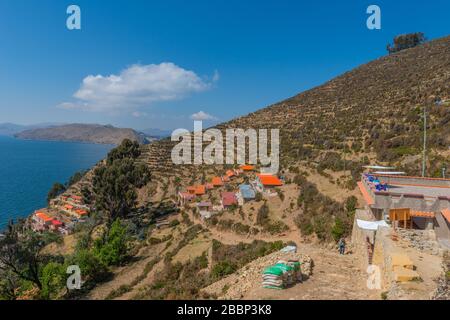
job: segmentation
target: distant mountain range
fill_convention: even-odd
[[[18,125],[8,124],[2,124],[0,127],[2,129],[1,133],[11,135],[19,139],[38,140],[85,142],[107,144],[120,144],[123,139],[128,139],[138,141],[139,143],[146,144],[158,139],[158,137],[154,137],[141,132],[139,132],[129,128],[117,128],[110,125],[88,124],[75,124],[55,125],[33,128]]]
[[[172,132],[172,130],[165,130],[154,128],[150,128],[148,129],[140,130],[140,131],[149,136],[157,138],[165,138],[171,136]]]
[[[31,125],[23,125],[11,123],[0,123],[0,135],[7,136],[13,136],[13,135],[22,131],[33,129],[43,128],[47,128],[60,125],[62,124],[54,123],[43,123]]]

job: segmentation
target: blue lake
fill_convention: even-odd
[[[76,172],[84,169],[88,169],[104,158],[113,146],[109,145],[65,142],[19,140],[11,137],[0,136],[0,231],[6,226],[9,220],[27,216],[35,210],[46,206],[47,193],[54,182],[64,183]]]

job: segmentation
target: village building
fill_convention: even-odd
[[[206,211],[210,211],[212,208],[212,203],[207,201],[204,201],[200,202],[196,204],[200,211],[201,210]]]
[[[199,185],[195,186],[190,186],[187,188],[187,192],[194,195],[199,196],[204,195],[206,192],[206,186],[204,185]]]
[[[49,225],[50,230],[54,231],[58,231],[63,227],[63,223],[60,221],[56,219],[54,219],[50,222],[52,223]]]
[[[47,212],[47,209],[37,210],[32,216],[31,219],[31,227],[34,232],[40,232],[49,231],[58,232],[62,234],[68,234],[68,230],[65,228],[65,224],[59,219],[52,216]]]
[[[236,175],[234,171],[235,170],[227,170],[226,172],[226,176],[231,179],[232,178]]]
[[[283,182],[277,177],[273,175],[265,174],[258,174],[256,178],[256,185],[258,189],[265,191],[269,191],[272,189],[283,185]]]
[[[202,219],[209,219],[213,214],[213,206],[211,202],[207,201],[205,201],[197,203],[197,208],[199,209],[199,213]]]
[[[256,193],[252,186],[247,184],[244,184],[239,186],[239,190],[241,198],[245,201],[250,201],[255,199],[256,195]]]
[[[73,213],[78,219],[82,219],[87,217],[89,213],[88,212],[87,210],[81,209],[75,209]]]
[[[245,172],[250,172],[255,170],[255,167],[252,165],[241,165],[239,168]]]
[[[224,208],[228,208],[234,205],[237,205],[238,203],[237,198],[235,193],[231,192],[223,192],[222,195],[221,203],[223,207]]]
[[[218,187],[223,186],[224,183],[223,182],[221,177],[217,177],[217,176],[212,178],[211,182],[214,187]]]
[[[32,227],[33,231],[37,232],[41,232],[49,229],[50,226],[52,222],[53,218],[51,217],[46,213],[42,211],[36,211],[31,220],[32,224]]]
[[[370,174],[364,173],[358,185],[360,191],[365,201],[366,210],[371,214],[373,220],[382,220],[390,222],[393,227],[409,229],[433,229],[439,241],[447,243],[450,246],[450,179],[432,178],[393,175],[385,174]]]
[[[75,195],[71,195],[67,200],[72,202],[76,204],[83,204],[83,201],[81,196]]]
[[[180,206],[183,206],[193,201],[194,198],[195,200],[195,194],[192,194],[188,192],[179,192],[178,195],[178,202]]]

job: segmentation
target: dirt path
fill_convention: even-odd
[[[333,251],[321,248],[314,245],[305,244],[301,244],[297,250],[308,255],[313,259],[314,264],[313,273],[309,279],[288,289],[282,290],[264,289],[258,282],[244,297],[244,299],[266,299],[289,300],[315,300],[319,299],[328,300],[350,300],[373,299],[380,299],[380,292],[375,290],[368,290],[366,286],[366,281],[367,277],[364,271],[357,267],[359,264],[358,258],[353,254],[343,256]]]
[[[225,244],[236,244],[240,242],[249,243],[256,239],[267,241],[294,241],[298,247],[298,252],[303,253],[310,256],[314,263],[313,275],[306,281],[291,288],[280,291],[262,288],[260,283],[253,285],[254,289],[247,293],[244,299],[276,299],[287,300],[292,299],[296,300],[311,299],[342,299],[346,300],[351,299],[380,299],[380,291],[372,290],[368,290],[366,285],[367,277],[365,270],[361,270],[358,266],[363,265],[355,254],[339,255],[337,250],[327,249],[315,244],[308,244],[303,242],[297,229],[293,228],[288,232],[281,236],[259,235],[249,237],[240,235],[233,232],[219,231],[212,227],[210,230],[211,237],[216,239]],[[202,222],[196,219],[197,224]]]

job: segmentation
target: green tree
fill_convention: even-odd
[[[4,271],[0,271],[0,300],[16,300],[16,299],[18,295],[18,290],[16,290],[20,287],[21,283],[21,280],[17,275],[12,272],[8,270],[2,270]]]
[[[23,229],[17,230],[22,226],[18,225],[13,225],[5,236],[0,242],[0,270],[7,273],[9,272],[14,274],[19,278],[23,280],[29,281],[36,285],[40,289],[42,289],[42,284],[40,278],[41,265],[49,258],[39,252],[47,243],[41,235]]]
[[[420,32],[416,32],[416,33],[405,34],[397,36],[394,38],[393,45],[389,44],[388,43],[387,49],[390,54],[393,53],[406,49],[414,47],[421,44],[425,42],[426,40],[424,33]]]
[[[62,264],[54,262],[50,262],[42,268],[41,276],[40,277],[42,285],[41,298],[47,300],[52,299],[56,299],[60,296],[63,289],[65,288],[67,276],[66,271],[66,267]]]
[[[135,141],[132,141],[128,139],[124,139],[120,145],[109,152],[107,156],[107,164],[111,164],[116,160],[124,159],[128,158],[135,159],[141,154],[139,143]]]
[[[66,191],[66,187],[62,184],[58,182],[55,182],[49,191],[47,197],[47,202],[50,202],[51,199],[53,199],[59,195]]]
[[[136,201],[137,197],[136,188],[142,188],[150,179],[150,173],[147,166],[143,164],[136,165],[132,159],[126,158],[115,160],[111,163],[95,169],[93,180],[93,189],[95,196],[95,202],[97,209],[105,211],[108,216],[108,221],[112,221],[119,217],[126,217],[129,212],[136,206]]]

